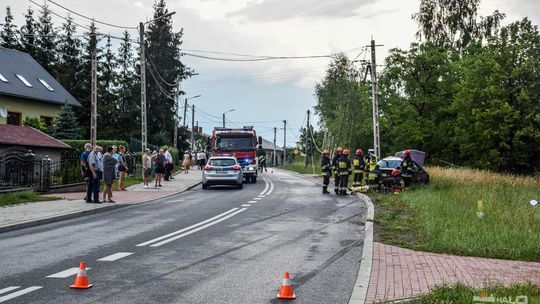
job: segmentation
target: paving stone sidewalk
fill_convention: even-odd
[[[156,199],[165,197],[188,189],[197,185],[201,180],[201,171],[195,170],[191,170],[189,174],[180,173],[174,176],[174,180],[161,182],[163,187],[156,188],[152,187],[145,189],[142,183],[128,187],[126,191],[113,191],[113,199],[116,203],[93,204],[85,203],[83,199],[85,192],[63,193],[52,194],[64,198],[61,200],[41,202],[36,202],[0,207],[0,232],[12,230],[25,227],[33,226],[54,221],[112,209],[127,205],[147,202]]]
[[[371,276],[365,303],[374,303],[385,300],[389,301],[416,297],[439,285],[446,283],[450,284],[460,282],[473,287],[481,287],[489,284],[496,283],[507,285],[522,282],[529,282],[540,284],[540,263],[534,262],[513,261],[472,257],[466,257],[409,250],[376,242],[374,242]]]

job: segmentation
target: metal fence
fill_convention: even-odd
[[[33,154],[30,149],[27,153],[16,152],[0,155],[0,192],[4,192],[15,191],[23,189],[32,189],[36,191],[43,192],[50,190],[52,188],[84,182],[80,167],[79,159],[74,158],[55,160],[54,161],[47,157],[42,158]]]

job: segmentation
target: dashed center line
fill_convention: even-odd
[[[248,204],[255,204],[258,202],[253,200],[252,201],[248,201]]]
[[[248,204],[242,204],[241,207],[249,207],[252,205]]]
[[[96,261],[115,261],[128,256],[132,255],[134,253],[128,252],[120,252],[113,254],[99,259]]]
[[[74,275],[78,273],[79,267],[75,267],[68,269],[48,276],[45,278],[66,278]],[[88,270],[92,269],[88,267],[86,269]]]
[[[26,288],[4,296],[0,297],[0,302],[4,302],[14,298],[31,292],[42,288],[44,286],[33,286]]]
[[[255,198],[252,199],[256,201],[262,200],[263,199],[259,197],[255,197]]]

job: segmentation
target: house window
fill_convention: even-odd
[[[52,127],[53,125],[53,119],[52,117],[42,116],[40,117],[43,122],[44,122],[47,127]]]
[[[38,79],[41,84],[50,91],[53,92],[54,90],[46,81],[42,79]]]
[[[1,73],[0,75],[0,81],[7,83],[8,83],[8,81]]]
[[[21,81],[22,82],[28,87],[33,87],[31,83],[26,80],[23,76],[19,74],[15,74]]]
[[[8,112],[7,120],[7,124],[10,125],[21,125],[21,113],[13,112]]]

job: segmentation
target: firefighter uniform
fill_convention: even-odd
[[[338,171],[340,178],[339,194],[342,195],[346,195],[347,193],[348,186],[349,176],[352,172],[352,168],[351,163],[348,156],[347,150],[345,150],[343,154],[338,160],[337,162],[338,166]]]
[[[369,172],[373,171],[378,163],[379,160],[375,153],[375,151],[374,149],[370,149],[368,150],[368,154],[365,158],[365,162],[366,180],[366,184],[369,184]]]
[[[321,159],[321,172],[323,179],[323,189],[322,193],[324,194],[328,194],[328,187],[330,179],[332,172],[332,166],[330,158],[328,156],[328,152],[325,150]]]
[[[413,161],[410,155],[410,151],[405,151],[404,156],[405,154],[405,157],[402,162],[401,165],[401,175],[404,181],[405,185],[405,187],[409,187],[410,186],[412,182],[413,170]]]
[[[262,172],[264,168],[264,171],[267,172],[266,159],[266,151],[260,147],[259,147],[256,152],[256,155],[258,159],[258,164],[260,171],[261,172]]]
[[[340,177],[337,169],[337,163],[342,154],[342,148],[338,147],[340,148],[337,148],[334,155],[332,159],[332,163],[331,164],[334,171],[334,179],[335,187],[334,192],[337,194],[339,194],[340,181]]]
[[[373,189],[379,191],[383,182],[383,177],[378,164],[377,164],[374,169],[369,172],[368,177],[368,183],[370,190]]]
[[[358,187],[362,185],[362,183],[365,167],[365,162],[363,156],[357,152],[354,158],[352,163],[353,167],[353,187]]]

